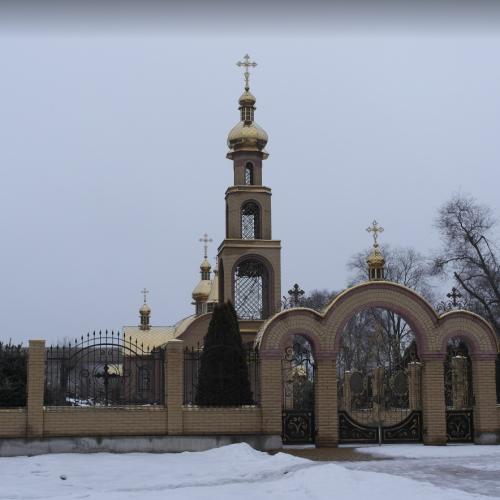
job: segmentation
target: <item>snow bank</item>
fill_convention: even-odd
[[[326,499],[360,499],[381,500],[400,499],[402,491],[406,500],[422,499],[431,500],[460,500],[486,498],[401,477],[370,471],[350,470],[338,464],[315,462],[280,453],[273,456],[254,450],[246,444],[238,444],[199,453],[163,454],[67,454],[4,458],[0,458],[0,499],[49,499],[129,500],[133,499],[206,500],[260,500],[285,498],[289,500]]]

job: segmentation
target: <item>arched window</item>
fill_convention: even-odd
[[[241,235],[242,239],[261,239],[260,230],[260,210],[258,205],[254,202],[247,202],[242,205],[241,212]]]
[[[236,268],[233,279],[234,287],[234,301],[237,314],[240,319],[254,319],[252,320],[264,319],[269,315],[269,274],[266,266],[260,261],[253,259],[249,259],[240,263]]]
[[[253,164],[249,162],[248,162],[245,167],[245,185],[253,185],[254,183],[254,179]]]

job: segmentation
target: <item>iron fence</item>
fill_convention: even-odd
[[[27,363],[28,356],[26,348],[9,344],[4,344],[0,342],[0,408],[5,408],[26,407]]]
[[[186,347],[184,351],[184,405],[196,405],[196,399],[198,388],[198,382],[203,349],[199,346],[190,348]],[[248,371],[251,393],[252,391],[252,403],[257,405],[260,399],[259,358],[259,352],[255,348],[245,348],[245,355]],[[211,349],[217,349],[216,346]]]
[[[101,407],[135,405],[164,405],[165,363],[165,352],[163,348],[150,348],[123,336],[120,332],[86,334],[73,343],[46,348],[45,406],[92,406]]]

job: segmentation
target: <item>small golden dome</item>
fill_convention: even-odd
[[[212,282],[209,280],[201,280],[195,288],[192,293],[192,296],[195,301],[205,301],[207,300],[211,290]]]
[[[245,92],[240,96],[239,100],[239,104],[243,106],[252,106],[256,103],[256,99],[254,95],[247,89],[245,89]]]
[[[209,271],[211,270],[211,266],[209,262],[206,257],[205,258],[202,263],[201,262],[200,269],[203,271]]]
[[[268,141],[268,136],[264,129],[254,122],[247,124],[241,120],[229,133],[227,141],[228,147],[233,151],[241,150],[250,151],[262,151],[265,147]]]
[[[374,245],[372,251],[367,259],[367,263],[369,267],[378,268],[383,267],[385,264],[385,260],[382,253],[380,251],[378,245]]]
[[[140,314],[143,315],[148,315],[151,313],[151,309],[147,303],[145,303],[141,306],[140,310]]]

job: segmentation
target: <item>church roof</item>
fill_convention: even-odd
[[[136,343],[150,349],[163,345],[170,340],[174,339],[175,327],[173,326],[151,326],[149,330],[142,330],[137,326],[125,326],[123,329],[124,336],[127,340],[131,339],[134,344]]]

